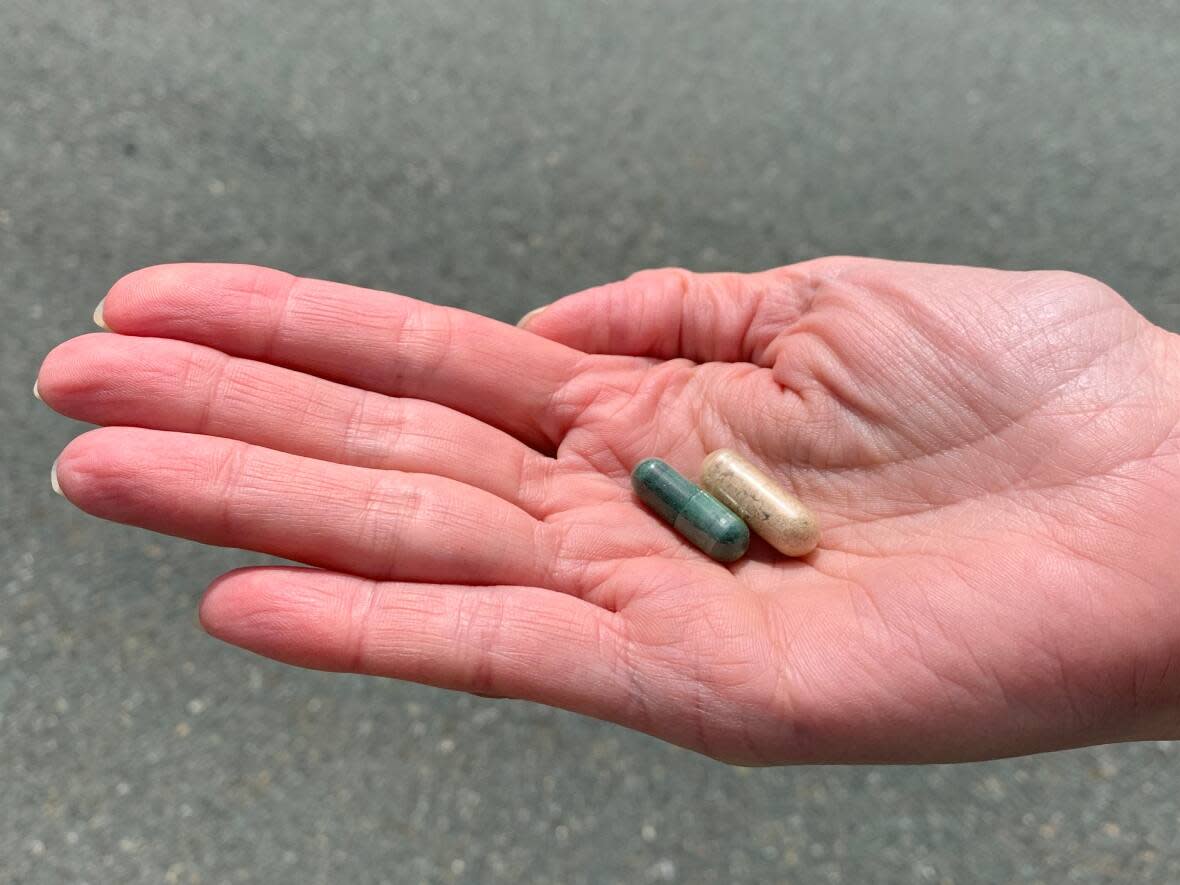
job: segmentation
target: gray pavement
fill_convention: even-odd
[[[379,287],[511,318],[562,293],[657,264],[749,270],[832,252],[1022,267],[1069,267],[1107,280],[1156,321],[1180,330],[1180,3],[1085,0],[554,3],[166,0],[5,0],[0,11],[0,410],[0,883],[377,883],[1180,882],[1180,754],[1173,744],[1128,745],[960,767],[733,769],[601,723],[520,703],[483,700],[398,684],[289,669],[219,644],[200,633],[193,614],[200,589],[221,570],[258,560],[97,522],[50,494],[47,476],[55,452],[82,428],[53,416],[29,395],[38,360],[57,341],[88,329],[91,309],[114,278],[139,265],[179,259],[242,260]]]

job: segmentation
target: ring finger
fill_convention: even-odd
[[[94,430],[70,442],[55,464],[55,479],[63,495],[83,510],[100,517],[210,544],[243,548],[372,578],[482,584],[522,584],[559,589],[559,528],[539,521],[491,493],[439,476],[349,466],[302,457],[216,437],[121,427]]]

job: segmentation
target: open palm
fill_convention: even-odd
[[[1180,354],[1175,337],[1149,324],[1108,288],[1084,277],[831,258],[752,275],[651,271],[558,301],[517,328],[450,308],[246,266],[174,265],[139,271],[116,284],[101,311],[113,334],[89,334],[60,345],[41,367],[39,394],[59,412],[107,426],[74,440],[56,463],[56,479],[68,499],[93,514],[211,543],[269,552],[316,568],[249,568],[219,578],[201,605],[204,626],[225,640],[293,664],[397,677],[485,694],[528,698],[612,720],[724,759],[747,762],[967,759],[1169,733],[1180,675],[1180,617],[1174,615],[1180,517]],[[627,479],[635,462],[657,455],[693,478],[705,453],[730,446],[777,476],[816,511],[824,531],[818,551],[789,561],[756,539],[746,558],[728,567],[708,560],[635,500]]]

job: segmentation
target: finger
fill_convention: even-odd
[[[215,545],[243,548],[372,577],[435,581],[545,584],[553,579],[557,530],[487,492],[438,476],[361,468],[314,460],[215,437],[127,428],[106,428],[85,433],[64,449],[55,466],[57,482],[65,498],[93,515]]]
[[[252,568],[231,572],[213,583],[201,604],[201,623],[212,636],[262,655],[303,667],[378,675],[481,694],[530,699],[605,718],[617,718],[629,709],[625,663],[628,659],[619,616],[579,599],[530,586],[480,586],[379,582],[342,574],[297,568]]]
[[[228,356],[213,348],[167,339],[91,334],[67,341],[49,354],[38,375],[39,394],[49,406],[70,417],[97,424],[131,426],[230,438],[296,455],[357,466],[433,474],[481,488],[536,514],[541,510],[551,461],[507,434],[465,414],[428,401],[385,396],[265,363]]]
[[[210,346],[231,354],[283,365],[373,391],[434,401],[503,429],[533,446],[551,451],[560,440],[551,402],[585,355],[483,316],[392,294],[292,276],[276,270],[242,265],[182,264],[146,268],[119,280],[100,306],[101,319],[111,330],[128,335],[174,338]]]
[[[810,294],[806,264],[755,274],[720,273],[698,274],[676,268],[641,271],[624,280],[575,293],[526,316],[520,324],[530,332],[587,353],[644,356],[665,359],[684,357],[698,362],[721,361],[770,365],[764,354],[776,335],[806,311]]]

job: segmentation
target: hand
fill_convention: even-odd
[[[201,604],[202,623],[215,637],[296,665],[395,677],[484,694],[526,698],[614,721],[723,759],[748,763],[963,760],[1178,733],[1173,701],[1180,686],[1180,397],[1180,346],[1098,282],[1068,273],[1024,273],[833,258],[751,275],[651,271],[558,301],[517,329],[471,313],[241,265],[158,266],[120,280],[100,308],[113,334],[88,334],[57,347],[41,367],[39,393],[58,412],[106,426],[72,441],[56,463],[56,482],[74,505],[102,517],[202,541],[270,553],[318,568],[244,568],[217,579]],[[708,560],[633,499],[627,473],[643,457],[661,456],[692,478],[707,451],[733,447],[775,474],[819,514],[821,547],[804,560],[785,560],[756,539],[747,558],[727,567]]]

